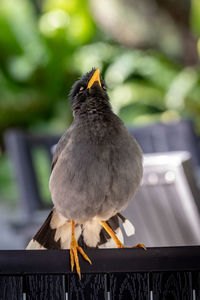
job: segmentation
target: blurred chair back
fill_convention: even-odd
[[[4,137],[5,145],[14,167],[15,174],[19,189],[20,196],[20,200],[22,211],[27,215],[33,214],[37,210],[43,209],[46,206],[41,196],[39,188],[39,180],[37,177],[35,167],[33,161],[33,154],[32,149],[36,147],[41,147],[45,150],[47,155],[49,159],[49,164],[51,164],[52,156],[51,150],[52,146],[58,142],[59,138],[58,136],[43,136],[31,135],[21,131],[15,130],[10,130],[5,133]]]
[[[144,153],[149,153],[177,151],[186,151],[190,152],[192,156],[192,160],[195,166],[200,166],[200,157],[199,140],[195,132],[194,127],[193,121],[189,120],[180,120],[182,121],[171,123],[165,124],[163,123],[159,123],[142,127],[134,128],[129,129],[130,133],[134,135],[134,136],[141,146]]]

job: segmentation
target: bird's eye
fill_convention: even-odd
[[[83,91],[84,89],[84,87],[82,85],[79,90],[79,92]]]
[[[104,85],[102,85],[102,87],[106,92],[106,86]]]

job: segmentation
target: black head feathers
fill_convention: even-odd
[[[72,87],[69,96],[73,111],[80,111],[82,108],[87,109],[96,103],[101,103],[105,102],[108,104],[109,99],[107,94],[106,87],[106,86],[103,79],[101,78],[99,69],[97,69],[93,68],[93,69],[85,74],[77,81],[75,83]]]

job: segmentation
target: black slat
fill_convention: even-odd
[[[142,249],[133,249],[129,248],[123,249],[87,249],[86,253],[92,261],[92,266],[82,258],[80,260],[80,265],[82,273],[99,273],[132,272],[151,272],[174,271],[200,271],[200,246],[192,246],[190,247],[174,247],[148,248],[146,252]],[[69,250],[37,250],[33,251],[21,250],[0,250],[0,274],[16,274],[23,273],[36,274],[40,273],[57,274],[71,274],[70,267]]]
[[[22,276],[0,276],[0,300],[22,300],[23,298],[23,293]]]
[[[62,275],[29,275],[31,276],[26,276],[24,281],[25,285],[26,299],[29,300],[63,300],[65,299],[65,287],[64,276]]]
[[[153,273],[152,275],[153,291],[153,299],[156,300],[191,300],[193,299],[192,292],[192,277],[190,272],[161,272],[159,273]]]
[[[77,274],[71,274],[70,276],[69,274],[68,293],[68,299],[71,300],[96,300],[100,299],[102,300],[107,299],[106,296],[106,278],[104,274],[82,274],[81,282],[79,279]]]
[[[113,300],[148,300],[149,298],[149,274],[147,273],[114,273],[110,275],[110,299]]]
[[[192,279],[194,292],[196,297],[197,298],[192,300],[200,300],[200,272],[193,272],[192,275]]]

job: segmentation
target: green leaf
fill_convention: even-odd
[[[191,0],[191,6],[190,21],[193,32],[199,37],[200,35],[200,1],[198,0]]]

